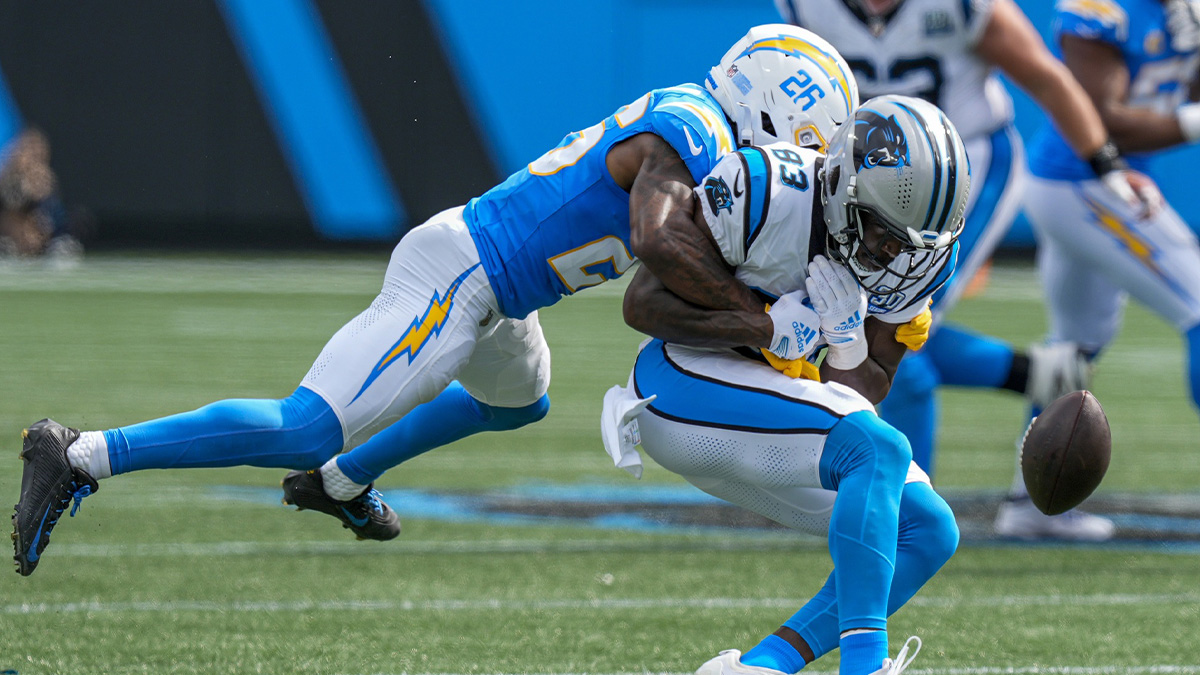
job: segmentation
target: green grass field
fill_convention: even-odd
[[[414,517],[397,501],[406,532],[394,543],[358,542],[325,516],[294,512],[277,502],[281,470],[234,469],[138,473],[105,481],[75,519],[64,519],[34,576],[0,575],[0,673],[81,673],[688,673],[722,648],[746,649],[773,630],[819,587],[831,566],[822,542],[777,530],[622,526],[561,518]],[[80,268],[55,271],[36,265],[0,267],[0,448],[0,496],[14,504],[20,488],[20,429],[43,416],[87,429],[105,428],[187,410],[221,398],[285,396],[295,387],[329,335],[371,301],[388,255],[372,255],[297,258],[93,257]],[[996,673],[1200,673],[1200,569],[1196,547],[1166,547],[1142,536],[1109,546],[1018,546],[970,536],[953,560],[890,625],[893,651],[912,633],[926,644],[910,673],[977,675]],[[541,316],[554,356],[553,409],[543,422],[520,431],[475,437],[419,458],[388,474],[379,487],[448,495],[543,494],[558,489],[609,489],[626,493],[688,490],[680,480],[652,464],[640,483],[612,466],[598,439],[599,399],[608,386],[625,382],[639,336],[620,323],[620,285],[610,283],[546,310]],[[1200,425],[1184,391],[1179,337],[1162,322],[1131,305],[1121,334],[1102,362],[1093,388],[1113,422],[1115,455],[1097,498],[1111,503],[1159,497],[1186,511],[1200,505]],[[937,487],[993,506],[1011,480],[1014,441],[1025,414],[1019,398],[1001,393],[946,390]],[[997,268],[984,295],[963,302],[952,318],[1023,345],[1040,337],[1045,322],[1031,268]],[[836,653],[804,671],[836,673]],[[1196,522],[1167,514],[1176,528],[1197,535]]]

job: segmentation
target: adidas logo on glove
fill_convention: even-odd
[[[856,311],[853,316],[836,326],[834,330],[839,331],[849,331],[856,330],[862,323],[861,312]]]
[[[799,322],[793,322],[792,325],[798,344],[802,346],[802,351],[807,352],[812,343],[815,342],[819,335],[817,331]]]

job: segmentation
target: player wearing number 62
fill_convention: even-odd
[[[550,358],[536,312],[565,296],[624,274],[639,257],[664,283],[700,307],[753,309],[750,346],[777,348],[784,357],[795,352],[775,330],[758,297],[734,277],[694,223],[694,188],[722,157],[741,146],[786,141],[820,149],[858,105],[857,87],[845,63],[825,41],[787,24],[754,27],[727,52],[700,85],[689,84],[651,91],[593,126],[567,135],[558,146],[480,197],[436,215],[407,234],[395,248],[380,293],[373,303],[332,337],[294,393],[283,399],[221,401],[192,412],[100,432],[77,432],[47,420],[27,430],[22,456],[26,463],[14,523],[15,560],[22,575],[32,573],[66,504],[97,490],[96,479],[143,469],[248,465],[294,469],[283,480],[285,502],[334,516],[361,538],[387,540],[399,534],[398,516],[370,488],[385,471],[423,452],[480,431],[514,429],[541,419],[547,413]]]

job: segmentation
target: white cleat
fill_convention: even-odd
[[[911,636],[906,641],[900,650],[897,654],[895,659],[885,658],[881,668],[871,675],[898,675],[908,668],[908,667],[915,659],[922,646],[922,642],[920,638],[916,636]],[[908,655],[910,643],[915,643],[915,649],[913,649],[911,656]]]
[[[1043,409],[1056,399],[1072,391],[1087,389],[1090,385],[1092,374],[1092,366],[1085,355],[1074,342],[1062,342],[1050,344],[1033,344],[1028,348],[1029,372],[1025,396],[1034,406]]]
[[[1106,518],[1074,509],[1055,516],[1048,516],[1039,511],[1029,498],[1009,498],[1000,505],[994,524],[994,531],[998,536],[1026,540],[1050,539],[1086,542],[1102,542],[1111,539],[1115,533],[1115,524]]]
[[[696,675],[788,675],[780,671],[762,667],[745,665],[740,662],[741,651],[737,650],[724,650],[717,656],[706,662],[696,671]]]

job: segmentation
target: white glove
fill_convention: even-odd
[[[813,351],[820,336],[821,318],[813,308],[802,303],[805,297],[804,291],[793,291],[782,296],[766,311],[774,326],[774,332],[769,351],[781,359],[792,360],[805,358]]]
[[[806,281],[807,292],[819,316],[821,329],[830,347],[825,361],[838,370],[852,370],[863,362],[869,355],[864,326],[868,305],[866,295],[854,276],[844,265],[832,263],[823,256],[817,256],[809,265],[809,275]]]
[[[1111,170],[1100,177],[1101,183],[1112,193],[1131,208],[1138,218],[1147,218],[1158,212],[1165,205],[1165,201],[1155,182],[1143,173],[1126,169]]]

